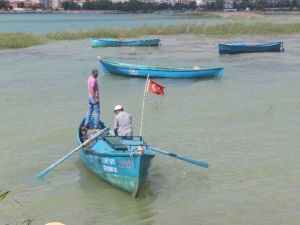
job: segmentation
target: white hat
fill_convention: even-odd
[[[124,108],[120,105],[116,105],[114,108],[114,112],[118,110],[120,110]]]

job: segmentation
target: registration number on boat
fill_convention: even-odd
[[[106,172],[117,173],[118,172],[116,167],[114,167],[103,165],[103,170]]]
[[[135,70],[133,69],[128,71],[130,75],[138,75],[138,70]]]
[[[109,158],[104,158],[106,157],[102,158],[103,168],[103,169],[105,172],[116,173],[118,172],[117,167],[113,166],[116,165],[115,159]],[[105,164],[107,165],[104,165]]]
[[[113,165],[115,165],[115,160],[110,158],[102,158],[102,163]]]

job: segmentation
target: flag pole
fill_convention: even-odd
[[[146,94],[148,84],[149,78],[149,74],[148,74],[145,85],[143,98],[142,111],[141,117],[140,132],[140,136],[142,136],[143,120],[144,113],[144,109]]]

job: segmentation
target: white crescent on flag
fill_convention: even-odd
[[[152,89],[155,91],[159,91],[160,89],[160,87],[156,84],[152,84]]]
[[[147,85],[146,90],[151,93],[156,94],[163,96],[164,94],[164,86],[163,86],[160,84],[154,81],[149,79]]]

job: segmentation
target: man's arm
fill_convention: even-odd
[[[117,117],[115,117],[114,123],[114,127],[113,125],[115,135],[118,136],[118,124]]]

